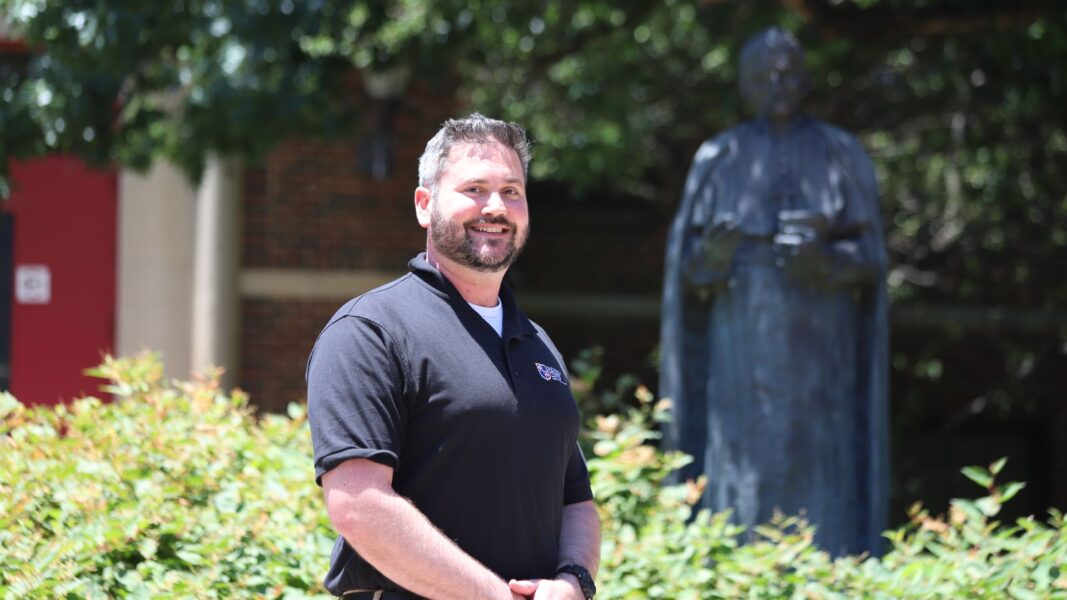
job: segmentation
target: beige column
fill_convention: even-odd
[[[227,387],[235,386],[238,369],[239,299],[238,292],[241,231],[240,225],[241,164],[237,159],[210,157],[196,196],[196,231],[193,266],[191,367],[198,371],[210,365],[221,366],[227,369],[222,382]]]
[[[195,190],[186,176],[173,165],[160,162],[146,173],[123,171],[119,175],[118,269],[116,353],[126,357],[147,348],[163,354],[167,376],[188,378],[190,370],[190,318],[189,292],[192,284]]]

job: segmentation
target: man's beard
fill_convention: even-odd
[[[431,210],[431,239],[437,252],[457,263],[484,272],[495,272],[507,269],[519,256],[528,238],[529,227],[521,231],[511,222],[502,216],[481,218],[469,221],[461,225],[445,219],[434,206]],[[467,227],[477,224],[500,225],[508,227],[512,236],[495,244],[485,244],[480,248],[476,247],[476,241],[468,234]],[[500,248],[499,243],[505,243],[504,248]]]

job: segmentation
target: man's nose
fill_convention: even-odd
[[[506,205],[498,192],[491,192],[482,210],[482,213],[488,215],[504,214],[506,211]]]

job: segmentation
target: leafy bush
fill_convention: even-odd
[[[1023,487],[1019,482],[998,486],[994,479],[1006,461],[999,461],[988,468],[967,467],[963,473],[986,489],[987,495],[976,500],[954,500],[947,518],[934,518],[918,504],[911,509],[909,525],[885,533],[890,549],[881,559],[863,556],[834,559],[813,545],[813,528],[797,518],[783,516],[750,532],[730,523],[727,513],[711,514],[704,510],[694,515],[691,506],[701,495],[703,481],[665,486],[669,474],[690,459],[677,453],[661,453],[654,448],[654,422],[667,418],[669,403],[655,402],[648,390],[637,388],[638,405],[624,416],[600,417],[595,420],[593,455],[588,461],[604,524],[600,585],[604,598],[660,598],[681,600],[703,598],[1067,598],[1067,523],[1061,513],[1052,510],[1047,524],[1030,517],[1008,525],[994,520],[1002,505]]]
[[[111,380],[112,403],[90,398],[54,408],[25,409],[8,394],[0,399],[0,598],[303,597],[324,594],[320,582],[334,536],[312,476],[310,440],[302,408],[292,405],[287,416],[254,416],[242,393],[223,394],[215,377],[191,382],[165,383],[158,358],[145,357],[129,360],[108,360],[95,372]],[[994,478],[1004,463],[964,471],[988,493],[978,501],[955,500],[947,518],[934,518],[917,505],[908,526],[885,534],[892,548],[883,558],[847,557],[834,560],[813,545],[811,528],[794,517],[782,517],[749,533],[730,523],[727,514],[692,513],[691,505],[700,495],[703,481],[667,486],[668,476],[689,458],[655,449],[656,425],[669,408],[639,386],[635,403],[622,414],[596,417],[590,437],[589,463],[604,525],[600,598],[624,598],[1067,598],[1067,526],[1062,515],[1053,511],[1048,523],[1026,518],[1008,526],[995,520],[998,511],[1021,484],[997,485]]]
[[[157,597],[297,597],[324,592],[320,582],[333,539],[310,465],[310,441],[302,411],[294,404],[288,417],[268,415],[256,420],[240,392],[228,396],[219,389],[217,378],[166,385],[158,358],[148,357],[135,360],[107,360],[95,373],[111,380],[112,403],[90,397],[53,408],[25,409],[8,394],[0,398],[0,597],[152,598]]]

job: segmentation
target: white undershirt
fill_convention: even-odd
[[[486,307],[478,305],[472,303],[468,303],[495,331],[502,338],[503,310],[502,303],[498,297],[495,307]]]

